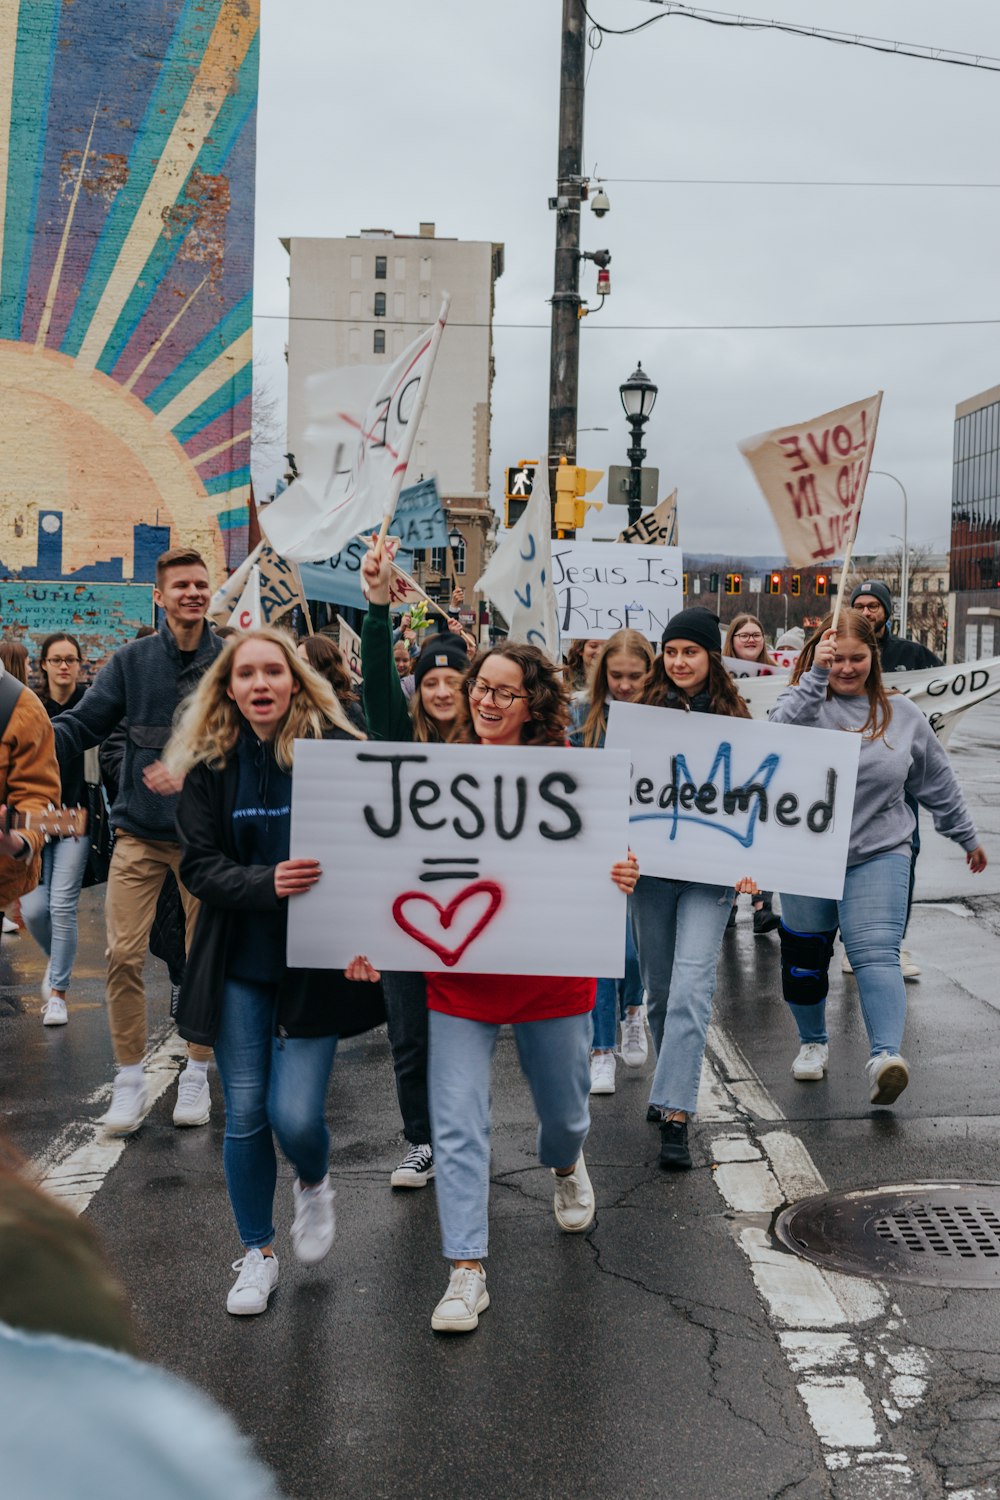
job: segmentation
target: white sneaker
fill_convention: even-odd
[[[485,1270],[468,1267],[456,1267],[452,1270],[446,1292],[435,1308],[431,1320],[432,1330],[453,1333],[473,1331],[478,1326],[479,1316],[490,1304],[490,1298],[486,1288]]]
[[[65,1001],[61,998],[50,994],[42,1013],[42,1024],[46,1026],[59,1026],[66,1025],[68,1021],[67,1007]]]
[[[428,1143],[412,1145],[403,1159],[391,1174],[390,1185],[394,1188],[423,1188],[435,1175],[435,1170],[432,1146]]]
[[[817,1081],[823,1078],[827,1070],[829,1051],[828,1044],[813,1042],[802,1044],[798,1054],[793,1062],[791,1070],[794,1078],[799,1081]]]
[[[910,979],[919,977],[922,971],[920,967],[914,960],[909,951],[905,949],[901,949],[900,953],[901,965],[901,969],[904,979]]]
[[[173,1113],[173,1124],[178,1128],[195,1127],[209,1122],[211,1101],[207,1074],[200,1069],[192,1070],[186,1067],[179,1075],[177,1099]]]
[[[328,1254],[335,1237],[335,1194],[327,1175],[319,1185],[304,1189],[298,1179],[292,1184],[295,1209],[291,1233],[293,1248],[297,1259],[304,1264],[316,1264]]]
[[[44,1003],[47,1004],[52,997],[50,980],[51,974],[51,960],[46,967],[40,986],[40,992]]]
[[[147,1110],[147,1094],[144,1076],[140,1076],[136,1082],[131,1076],[119,1072],[114,1079],[111,1105],[102,1120],[106,1133],[115,1136],[129,1135],[139,1128]]]
[[[240,1273],[227,1298],[227,1312],[236,1315],[249,1315],[258,1314],[266,1310],[269,1298],[277,1283],[279,1272],[278,1258],[274,1255],[266,1256],[258,1249],[251,1249],[240,1259],[234,1262],[232,1268]]]
[[[648,1044],[642,1012],[640,1009],[633,1015],[626,1014],[621,1026],[621,1058],[627,1067],[637,1067],[645,1063],[648,1055]]]
[[[590,1094],[611,1095],[615,1093],[615,1084],[616,1064],[614,1052],[593,1052],[590,1058]]]
[[[2,931],[4,935],[14,935],[18,934],[20,930],[17,924],[11,919],[5,915],[2,922]]]
[[[870,1091],[870,1102],[874,1105],[891,1105],[907,1087],[909,1080],[908,1065],[900,1055],[887,1052],[882,1052],[869,1060],[865,1067]]]
[[[560,1228],[569,1233],[583,1232],[589,1227],[595,1216],[595,1198],[582,1152],[572,1173],[563,1177],[552,1171],[555,1182],[554,1213]]]

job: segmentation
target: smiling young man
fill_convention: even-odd
[[[105,1126],[109,1134],[126,1135],[138,1128],[148,1108],[143,1061],[149,1036],[142,972],[158,897],[168,870],[173,871],[183,900],[188,947],[193,933],[198,904],[179,880],[180,850],[174,823],[180,783],[169,775],[160,760],[178,708],[222,649],[223,642],[213,633],[204,616],[213,590],[203,558],[192,549],[174,548],[157,559],[154,601],[165,613],[158,633],[127,643],[111,657],[80,704],[54,721],[57,753],[67,760],[104,740],[125,719],[127,732],[117,794],[112,809],[115,843],[106,892],[109,1022],[118,1070]],[[190,1044],[188,1066],[181,1074],[173,1120],[180,1127],[208,1123],[210,1104],[207,1070],[211,1050]]]

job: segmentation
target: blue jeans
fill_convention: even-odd
[[[436,1173],[436,1199],[442,1235],[442,1252],[448,1260],[481,1260],[487,1255],[490,1154],[490,1084],[491,1066],[500,1026],[429,1011],[429,1090]],[[528,1081],[539,1121],[537,1148],[541,1164],[560,1169],[576,1164],[589,1131],[590,1047],[592,1024],[589,1012],[583,1014],[515,1024],[513,1028],[521,1068]]]
[[[800,935],[833,931],[838,925],[857,981],[861,1008],[873,1056],[884,1051],[898,1053],[901,1048],[906,1014],[905,986],[900,967],[900,946],[907,917],[911,858],[902,854],[885,854],[848,869],[841,901],[781,894],[782,924],[789,930]],[[826,1042],[825,999],[813,1004],[789,1004],[803,1042]]]
[[[77,909],[89,851],[89,840],[66,837],[51,841],[43,847],[41,877],[38,886],[29,894],[21,898],[21,912],[30,933],[50,960],[49,983],[53,989],[63,992],[69,988],[78,942]]]
[[[275,1035],[277,986],[228,976],[224,987],[221,1020],[215,1044],[215,1056],[224,1091],[226,1112],[223,1160],[228,1190],[242,1245],[247,1249],[266,1247],[274,1239],[273,1206],[277,1167],[272,1131],[303,1184],[318,1184],[328,1172],[329,1136],[324,1117],[325,1098],[338,1038],[279,1038]]]
[[[718,959],[734,895],[734,888],[641,876],[628,903],[646,997],[648,1021],[658,1055],[649,1102],[661,1108],[695,1112],[707,1031],[711,1015]]]
[[[625,974],[623,979],[598,979],[595,1006],[593,1013],[593,1049],[598,1050],[613,1050],[617,1043],[618,1020],[623,1018],[627,1009],[642,1006],[643,988],[631,923],[626,921]]]

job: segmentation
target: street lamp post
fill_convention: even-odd
[[[630,526],[639,520],[641,512],[642,463],[647,451],[642,447],[643,429],[652,411],[659,389],[644,371],[640,362],[632,375],[620,387],[620,396],[631,430],[631,444],[627,454],[630,466],[629,485],[628,520]]]
[[[900,489],[903,501],[902,559],[900,602],[900,638],[906,638],[908,623],[909,571],[908,536],[908,506],[906,490],[902,483],[895,475],[885,471],[870,471],[870,473],[890,478]]]

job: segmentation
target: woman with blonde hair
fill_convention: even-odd
[[[872,1105],[891,1105],[908,1085],[909,1068],[900,1053],[906,1016],[905,986],[900,964],[900,947],[906,920],[915,815],[907,798],[930,811],[937,831],[963,847],[971,874],[985,870],[987,859],[946,753],[923,713],[905,696],[886,693],[873,626],[861,612],[845,607],[834,630],[830,614],[805,644],[790,683],[770,714],[773,721],[857,734],[862,742],[853,804],[844,891],[840,900],[782,894],[780,932],[783,994],[798,1027],[800,1046],[791,1068],[798,1081],[820,1081],[827,1070],[829,1049],[825,1015],[829,964],[838,925],[858,984],[860,1005],[871,1048],[865,1078]]]
[[[322,872],[316,859],[289,857],[294,742],[298,739],[361,739],[327,682],[297,655],[293,638],[280,630],[265,628],[231,636],[185,707],[163,759],[171,774],[184,779],[177,815],[182,880],[201,905],[177,1005],[177,1026],[183,1038],[213,1047],[227,1105],[223,1158],[229,1196],[245,1253],[233,1266],[240,1273],[226,1300],[230,1314],[263,1313],[278,1278],[272,1209],[277,1174],[274,1136],[296,1171],[292,1244],[299,1261],[314,1263],[326,1256],[335,1235],[334,1192],[329,1183],[329,1139],[323,1108],[338,1038],[369,1029],[381,1021],[380,993],[329,972],[289,968],[285,965],[287,901],[314,887]]]
[[[776,661],[767,650],[763,624],[758,618],[748,613],[740,613],[729,624],[723,648],[723,657],[769,666],[780,670]]]
[[[648,1046],[642,1014],[643,989],[631,923],[626,921],[625,975],[622,980],[606,978],[598,979],[593,1019],[593,1040],[590,1061],[592,1095],[606,1095],[615,1093],[615,1049],[621,1020],[621,1058],[627,1067],[639,1067],[647,1060]],[[574,699],[572,707],[576,727],[570,733],[571,744],[586,748],[602,748],[605,742],[609,707],[613,702],[640,702],[654,664],[654,651],[646,638],[632,628],[616,632],[603,645],[592,672],[589,692],[581,701]]]

